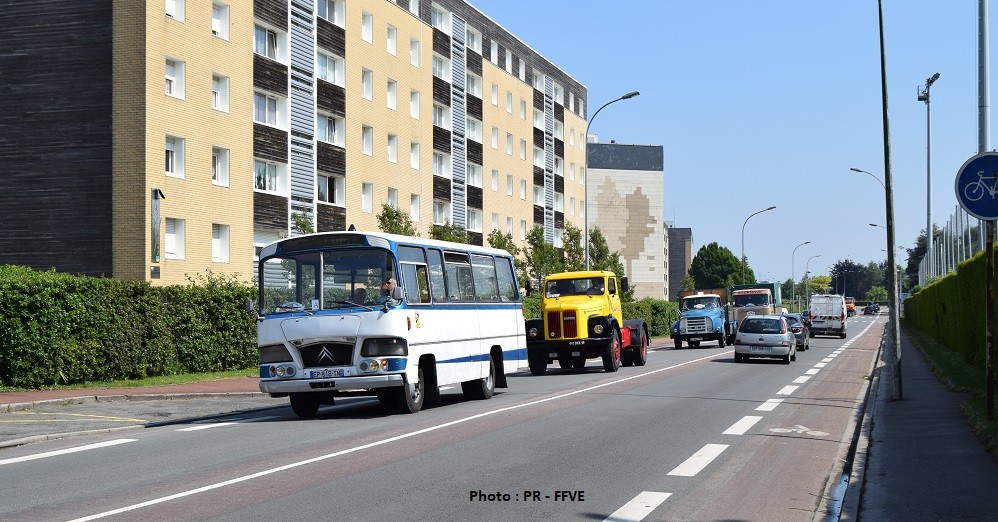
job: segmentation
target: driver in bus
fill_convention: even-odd
[[[382,287],[382,291],[383,290],[380,302],[391,304],[398,304],[392,297],[392,292],[396,285],[396,280],[392,277],[390,277]]]

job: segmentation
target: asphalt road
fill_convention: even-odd
[[[0,520],[115,518],[153,520],[202,519],[247,520],[304,518],[336,520],[823,520],[832,505],[884,323],[860,316],[849,320],[849,339],[818,338],[788,366],[774,360],[734,364],[730,347],[651,351],[648,366],[624,368],[609,375],[595,359],[582,371],[555,370],[540,378],[521,371],[489,401],[465,400],[458,390],[444,390],[442,402],[413,415],[389,415],[375,399],[350,399],[322,409],[314,420],[298,420],[283,402],[271,399],[233,415],[65,438],[0,450]]]

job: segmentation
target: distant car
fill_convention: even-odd
[[[791,313],[782,314],[786,320],[789,328],[792,333],[794,333],[796,341],[796,349],[799,351],[804,351],[809,350],[809,329],[807,325],[800,314]]]
[[[773,358],[780,359],[786,364],[796,360],[796,336],[790,329],[786,319],[781,315],[752,315],[744,318],[739,325],[734,344],[735,362],[746,362],[751,358]]]
[[[864,309],[863,311],[864,315],[874,315],[878,313],[879,313],[879,305],[875,304],[868,304]]]

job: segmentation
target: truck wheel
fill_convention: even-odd
[[[639,329],[639,345],[630,349],[632,350],[630,356],[631,360],[635,366],[644,366],[647,361],[648,339],[643,329]]]
[[[484,400],[492,397],[495,389],[495,365],[491,355],[489,358],[489,372],[486,378],[462,382],[462,390],[465,396],[470,399]]]
[[[632,366],[633,363],[632,360],[633,355],[632,348],[628,348],[621,351],[621,366],[628,367]]]
[[[539,350],[528,350],[528,364],[532,375],[537,376],[545,375],[547,368],[547,354]]]
[[[604,348],[604,351],[602,356],[604,368],[606,372],[615,372],[619,369],[620,365],[621,346],[620,333],[617,328],[613,328],[611,332],[611,338]]]
[[[291,393],[289,397],[291,408],[296,415],[301,418],[311,418],[315,416],[320,405],[320,401],[318,395],[314,393]]]
[[[719,337],[718,341],[718,345],[720,348],[724,348],[726,345],[725,341],[725,337],[723,334]]]
[[[402,386],[395,390],[395,402],[396,410],[400,413],[417,413],[421,409],[424,398],[424,383],[423,368],[419,366],[418,371],[417,382],[413,386],[404,380]]]
[[[682,340],[678,338],[677,338],[675,339],[674,340],[674,345],[675,349],[682,349]]]

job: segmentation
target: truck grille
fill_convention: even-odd
[[[299,347],[298,348],[300,354],[305,368],[323,367],[351,365],[354,345],[354,344],[325,342],[327,343],[317,343]]]
[[[563,315],[563,329],[565,338],[574,338],[578,336],[576,312],[573,310],[565,311]]]
[[[548,339],[554,339],[561,338],[561,328],[560,313],[556,311],[547,312]]]
[[[578,337],[577,314],[575,310],[566,310],[563,314],[557,311],[551,311],[547,313],[547,339],[553,339],[563,338],[570,339]]]
[[[704,317],[692,317],[685,320],[685,333],[689,334],[706,333],[708,330],[708,318]]]

